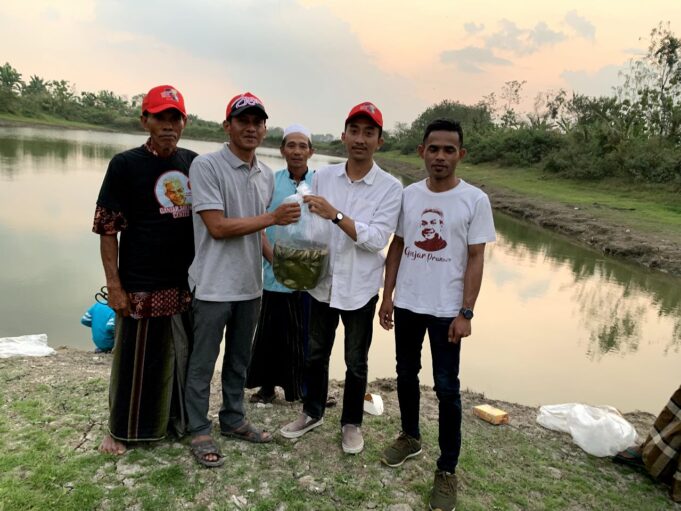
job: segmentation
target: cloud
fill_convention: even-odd
[[[576,92],[592,96],[612,96],[613,88],[622,83],[620,72],[626,71],[627,65],[623,64],[621,65],[609,65],[601,68],[595,71],[580,70],[574,71],[567,70],[561,73],[561,77],[568,83],[569,87]]]
[[[551,30],[546,23],[540,21],[530,33],[529,36],[531,47],[538,49],[543,46],[556,44],[566,39],[566,36],[562,33]]]
[[[577,10],[572,10],[567,13],[564,19],[567,24],[580,36],[590,40],[595,40],[596,28],[588,19],[577,14]]]
[[[516,24],[506,19],[502,19],[499,24],[501,25],[501,29],[485,38],[485,44],[487,48],[495,48],[514,52],[515,53],[522,53],[523,48],[527,45],[525,40],[526,36],[526,32],[518,28]]]
[[[440,61],[446,64],[451,63],[456,64],[461,71],[471,73],[479,73],[483,72],[482,66],[487,65],[510,65],[511,61],[495,56],[491,49],[469,46],[464,48],[455,50],[449,50],[443,51],[440,55]]]
[[[544,22],[539,22],[531,29],[521,29],[513,22],[503,18],[500,22],[500,30],[492,34],[485,37],[485,47],[491,49],[497,49],[511,52],[519,56],[528,55],[536,52],[543,47],[553,45],[565,40],[566,38],[565,34],[553,30]]]
[[[473,22],[468,22],[464,24],[464,29],[467,33],[471,34],[475,34],[480,32],[484,30],[485,27],[483,23],[477,24]]]
[[[281,114],[271,121],[274,125],[305,121],[316,132],[329,130],[333,126],[340,126],[335,131],[342,129],[342,117],[351,106],[363,100],[376,101],[389,119],[391,111],[404,110],[405,98],[413,99],[415,86],[405,78],[379,69],[371,55],[366,52],[348,24],[333,16],[326,7],[303,7],[293,0],[261,0],[254,2],[196,0],[188,10],[183,0],[120,0],[116,2],[99,1],[96,21],[110,29],[154,41],[206,62],[205,78],[208,82],[226,76],[233,86],[224,91],[225,100],[243,90],[251,90],[269,105],[274,105]],[[315,119],[301,119],[298,105],[306,101],[306,111],[314,113]],[[415,110],[409,115],[415,115],[421,106],[412,100]],[[143,56],[145,48],[138,48],[137,53]],[[182,23],[178,24],[178,13],[182,13]]]

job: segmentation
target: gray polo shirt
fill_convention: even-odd
[[[228,302],[254,299],[262,295],[262,249],[260,232],[226,239],[213,239],[198,212],[208,210],[219,210],[224,212],[225,217],[233,218],[257,216],[265,213],[273,194],[274,183],[272,169],[255,158],[252,167],[233,154],[226,143],[221,150],[195,158],[189,170],[192,199],[195,257],[189,269],[189,284],[197,299],[208,301]]]

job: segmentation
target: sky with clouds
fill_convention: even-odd
[[[649,31],[661,21],[669,21],[674,32],[681,36],[681,1],[675,0],[524,1],[518,2],[487,0],[463,3],[452,0],[407,1],[361,0],[162,0],[6,0],[0,3],[0,63],[9,62],[26,78],[34,74],[49,79],[67,79],[80,91],[107,89],[129,97],[162,83],[170,83],[183,92],[189,111],[209,120],[222,120],[228,98],[248,89],[262,98],[270,115],[270,125],[281,126],[300,121],[317,133],[341,133],[345,116],[353,105],[368,99],[381,107],[388,129],[398,122],[410,122],[426,107],[445,98],[472,104],[510,80],[527,81],[523,91],[525,109],[530,110],[536,93],[563,88],[592,95],[609,94],[630,59],[646,50]]]

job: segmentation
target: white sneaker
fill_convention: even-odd
[[[351,424],[342,425],[342,447],[344,452],[350,454],[356,454],[361,452],[364,447],[364,443],[361,429],[357,426]]]
[[[316,419],[308,416],[304,413],[301,413],[297,419],[281,428],[280,432],[283,437],[291,439],[300,437],[314,428],[323,424],[323,417]]]

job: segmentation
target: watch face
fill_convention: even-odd
[[[465,319],[469,320],[473,318],[474,314],[472,310],[467,308],[462,308],[460,311],[460,312]]]

